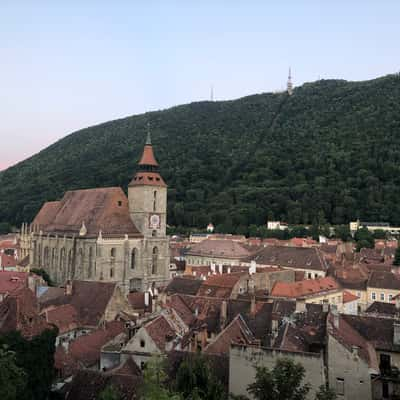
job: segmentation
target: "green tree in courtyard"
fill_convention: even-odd
[[[300,363],[296,363],[289,359],[283,358],[278,360],[272,370],[262,366],[256,366],[256,374],[255,381],[248,386],[247,389],[248,393],[256,400],[304,400],[309,392],[311,386],[307,383],[303,383],[305,373],[305,369]]]

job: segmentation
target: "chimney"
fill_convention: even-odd
[[[213,263],[211,263],[211,272],[213,273],[217,272],[215,271],[216,267],[215,269],[215,264]]]
[[[400,323],[396,322],[394,322],[393,325],[393,344],[396,345],[400,345]]]
[[[223,265],[221,264],[218,265],[219,269],[219,274],[223,274]]]
[[[322,311],[325,312],[329,312],[329,305],[328,301],[324,300],[323,302]]]
[[[149,292],[146,291],[144,294],[144,304],[146,308],[149,306]]]
[[[225,300],[223,300],[221,304],[220,318],[220,322],[221,328],[222,330],[224,328],[227,320],[227,301]]]
[[[256,300],[254,294],[251,298],[251,304],[250,311],[251,315],[254,315],[256,311]]]
[[[172,335],[168,334],[166,334],[165,337],[165,351],[168,352],[172,350],[173,350],[174,339]]]
[[[231,268],[232,267],[228,266],[227,271],[228,274],[232,273],[231,272]]]
[[[251,264],[249,268],[249,274],[251,275],[255,273],[256,273],[256,262],[257,261],[253,260],[252,259]]]
[[[198,307],[196,305],[195,309],[194,314],[197,319],[199,312],[199,311]]]
[[[399,315],[400,311],[400,297],[398,294],[395,299],[395,305],[396,313],[398,313]]]
[[[301,313],[306,312],[306,303],[304,298],[299,298],[297,299],[296,300],[296,307],[295,312],[297,313]]]
[[[339,314],[337,310],[338,309],[332,308],[331,309],[331,313],[333,317],[333,324],[336,329],[339,329]]]

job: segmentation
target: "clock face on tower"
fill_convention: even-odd
[[[160,216],[157,214],[151,214],[149,217],[149,228],[152,229],[159,229],[160,227]]]

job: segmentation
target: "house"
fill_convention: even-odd
[[[246,258],[241,260],[241,265],[251,265],[251,262],[255,262],[258,267],[280,267],[301,272],[303,275],[303,279],[313,279],[323,277],[326,275],[328,267],[318,248],[313,248],[278,246],[267,246]]]
[[[209,238],[207,239],[195,244],[189,248],[185,255],[185,260],[187,265],[209,265],[214,264],[239,265],[241,260],[251,254],[249,250],[240,242],[232,239],[214,239]]]
[[[321,304],[329,304],[336,307],[341,311],[343,311],[343,290],[332,277],[322,278],[289,283],[277,281],[274,285],[271,292],[271,297],[277,298],[300,299],[304,299],[306,303]]]
[[[47,323],[44,317],[39,314],[39,307],[34,293],[28,287],[21,287],[8,294],[0,304],[0,335],[16,331],[20,332],[25,338],[30,339],[42,333],[44,330],[53,328],[53,326]]]
[[[385,302],[391,303],[395,296],[400,294],[400,276],[391,272],[379,271],[372,271],[368,279],[367,284],[367,305],[371,304],[376,301]]]

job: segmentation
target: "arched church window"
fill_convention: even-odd
[[[153,210],[155,213],[156,209],[157,193],[157,192],[158,191],[154,191],[153,196]]]
[[[82,248],[81,247],[78,251],[78,268],[80,277],[82,277],[83,269],[84,256],[84,252]]]
[[[60,252],[60,262],[59,260],[60,269],[63,271],[65,271],[66,263],[66,252],[64,247],[63,247]]]
[[[71,248],[68,253],[68,277],[69,275],[70,279],[73,279],[75,274],[75,270],[73,260],[73,251]]]
[[[157,274],[158,265],[158,248],[156,247],[154,247],[152,253],[152,274]]]
[[[47,268],[49,267],[49,248],[46,246],[44,249],[44,267]]]
[[[110,256],[113,262],[114,258],[115,260],[116,254],[116,248],[111,248],[110,255]]]
[[[114,274],[114,268],[110,268],[110,278],[113,278]]]
[[[135,269],[136,265],[136,252],[137,252],[135,248],[134,248],[131,253],[131,268],[132,270]]]
[[[54,269],[52,268],[56,269],[57,265],[56,261],[57,259],[57,248],[53,248],[52,250],[51,263],[51,268]]]
[[[90,278],[92,277],[93,263],[93,249],[91,246],[89,249],[89,258],[88,273],[88,277]]]

